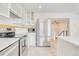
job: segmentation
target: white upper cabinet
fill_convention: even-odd
[[[34,12],[27,12],[27,20],[28,24],[34,25],[35,23],[34,16]]]
[[[16,3],[17,9],[17,13],[22,19],[22,11],[23,13],[22,8],[22,4],[18,3],[17,5]]]
[[[0,20],[0,23],[1,23],[1,21],[2,21],[3,23],[9,23],[9,21],[10,21],[11,24],[13,22],[13,23],[22,23],[25,24],[26,23],[26,10],[24,6],[22,3],[0,3],[0,18],[1,20]],[[2,19],[6,19],[6,21],[2,20]],[[18,21],[17,19],[19,19]],[[7,19],[6,18],[7,17]],[[11,19],[9,20],[9,19]],[[14,20],[15,19],[15,20]],[[11,21],[10,20],[11,20]]]
[[[20,18],[25,19],[26,17],[26,11],[24,6],[22,5],[24,4],[18,3],[0,3],[0,15],[3,16],[8,17],[12,17],[9,15],[13,15],[10,13],[13,13],[15,17],[16,18]]]
[[[25,8],[22,4],[22,17],[23,21],[22,19],[23,23],[25,23],[26,25],[27,21],[27,13]]]
[[[20,17],[22,17],[22,8],[21,4],[17,3],[11,3],[10,6],[10,11],[16,15]]]
[[[10,15],[13,15],[10,13],[13,13],[15,17],[25,19],[26,17],[26,11],[24,6],[22,5],[24,4],[18,3],[0,3],[0,15],[3,16],[8,17],[9,19]]]
[[[9,3],[0,3],[0,15],[2,16],[9,17],[9,8],[7,7],[9,7],[8,4]]]
[[[10,11],[14,13],[15,14],[17,14],[17,8],[16,4],[12,3],[10,5]]]
[[[22,4],[22,15],[23,19],[26,19],[26,10],[24,6]]]

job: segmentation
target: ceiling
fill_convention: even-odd
[[[29,11],[38,12],[73,12],[78,13],[79,11],[79,3],[24,3],[24,6],[29,13]],[[42,6],[42,8],[38,8],[38,6]]]

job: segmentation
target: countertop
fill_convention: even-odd
[[[14,38],[19,38],[24,36],[24,35],[28,36],[25,34],[16,34]]]
[[[70,37],[62,36],[57,37],[61,40],[63,40],[70,43],[74,45],[79,46],[79,38],[77,37]]]
[[[0,51],[4,49],[15,42],[19,40],[19,38],[0,38]]]
[[[15,42],[19,40],[21,40],[19,39],[25,35],[26,34],[18,34],[14,37],[10,38],[0,38],[0,51],[4,49]]]

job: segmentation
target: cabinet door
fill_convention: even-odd
[[[24,4],[18,3],[11,3],[11,8],[10,6],[11,12],[14,14],[12,15],[17,15],[15,16],[21,18],[21,23],[24,23],[22,24],[26,23],[26,11],[24,6],[22,5]],[[13,18],[14,18],[14,17],[13,16]],[[19,19],[19,21],[20,21],[20,20]]]
[[[19,3],[15,5],[17,5],[17,11],[18,15],[22,18],[22,12],[25,12],[23,11],[22,10],[22,4]]]
[[[22,11],[22,21],[25,25],[27,22],[27,18],[26,20],[27,17],[26,10],[23,5],[22,9],[23,13]]]
[[[18,12],[19,8],[18,10],[18,7],[16,3],[11,3],[10,6],[10,10],[13,15],[17,17],[19,17]]]
[[[30,39],[26,41],[28,41],[28,47],[35,47],[36,45],[36,41],[35,37],[36,39],[35,35],[36,37],[35,33],[28,33],[28,39]]]
[[[17,3],[11,3],[11,8],[10,8],[12,12],[16,15],[20,17],[22,17],[22,8],[21,4]]]
[[[26,50],[26,38],[24,36],[20,41],[20,55],[22,56]]]
[[[14,45],[16,46],[12,47],[12,49],[10,49],[9,54],[8,52],[7,56],[18,56],[18,45]]]
[[[0,3],[0,15],[7,17],[9,17],[9,14],[8,3]]]
[[[26,8],[25,10],[24,6],[22,6],[22,12],[23,10],[22,15],[23,19],[26,19]]]
[[[0,56],[18,56],[19,55],[18,52],[19,54],[18,47],[18,42],[16,42],[14,43],[1,52],[0,51]]]

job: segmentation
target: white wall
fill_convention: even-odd
[[[78,38],[79,36],[79,15],[74,16],[72,19],[71,17],[70,24],[70,33],[71,37],[73,37]]]

